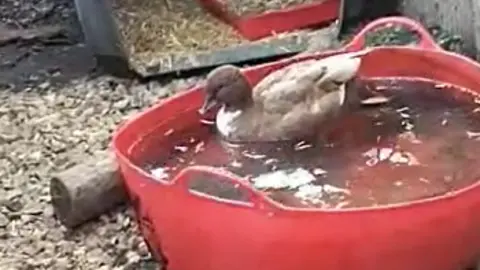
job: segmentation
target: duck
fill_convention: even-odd
[[[231,65],[224,65],[216,68],[207,75],[203,89],[204,93],[204,101],[198,112],[203,116],[216,107],[220,107],[216,115],[215,123],[218,133],[227,141],[236,143],[247,142],[269,142],[302,139],[311,135],[332,123],[338,118],[349,99],[354,100],[355,82],[361,63],[362,58],[368,51],[352,53],[343,53],[321,59],[311,59],[298,62],[272,72],[264,78],[253,87],[238,67]]]

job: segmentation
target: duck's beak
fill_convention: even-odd
[[[216,100],[210,96],[207,96],[202,106],[201,107],[198,111],[199,113],[203,115],[205,114],[218,104]]]

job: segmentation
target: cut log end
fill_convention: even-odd
[[[63,223],[68,223],[68,216],[72,211],[72,199],[68,190],[64,183],[57,177],[53,177],[50,182],[50,191],[52,203],[55,212],[57,216],[61,221]]]

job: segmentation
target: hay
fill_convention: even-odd
[[[163,57],[173,54],[182,54],[201,51],[209,51],[235,44],[240,44],[244,40],[231,27],[217,20],[202,9],[195,0],[150,0],[146,1],[130,0],[117,0],[114,4],[114,13],[125,43],[133,62],[147,63],[152,59]]]
[[[203,52],[208,52],[249,42],[241,37],[236,31],[229,26],[219,21],[200,7],[196,0],[150,0],[146,1],[134,0],[113,0],[114,14],[128,52],[130,62],[134,68],[142,73],[147,73],[148,68],[161,66],[161,70],[168,70],[176,65],[175,63],[187,56],[193,64],[198,61],[194,55]],[[229,1],[229,8],[239,9],[250,12],[262,12],[266,10],[277,9],[314,1],[315,0],[280,0],[272,1],[250,0],[245,1],[221,0],[222,1]],[[296,39],[299,43],[307,36],[312,35],[316,29],[304,29],[285,33],[275,33],[271,36],[254,42],[259,43],[269,42],[273,39],[286,38]]]
[[[224,2],[227,6],[229,10],[239,15],[252,15],[265,13],[270,11],[279,10],[296,6],[303,4],[310,3],[318,2],[324,0],[264,0],[266,1],[258,0],[219,0]]]

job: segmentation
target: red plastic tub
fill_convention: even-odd
[[[316,3],[304,4],[281,10],[268,12],[263,14],[248,16],[239,16],[228,11],[224,3],[219,0],[197,0],[205,9],[219,19],[232,26],[244,37],[249,40],[255,40],[269,36],[275,33],[289,32],[295,30],[308,27],[325,24],[338,18],[340,4],[340,0],[320,0]]]
[[[168,270],[317,270],[321,269],[336,270],[352,269],[361,270],[459,270],[474,263],[480,254],[480,183],[448,195],[405,203],[371,208],[336,210],[302,209],[285,207],[273,201],[238,178],[209,167],[188,167],[169,181],[158,181],[133,163],[147,153],[135,146],[144,136],[160,135],[172,128],[177,129],[199,120],[196,111],[201,105],[203,96],[200,86],[162,102],[125,123],[115,134],[113,144],[130,195],[135,205],[142,232],[153,253],[160,259],[160,249],[168,262]],[[357,51],[363,48],[366,33],[374,29],[399,24],[417,31],[421,38],[419,44],[411,47],[389,46],[373,48],[365,57],[359,74],[368,77],[419,77],[437,80],[480,91],[480,65],[465,57],[442,50],[419,24],[404,17],[391,17],[377,20],[367,25],[342,51]],[[239,201],[216,198],[188,188],[190,181],[201,178],[216,182],[222,179],[242,191],[246,199]],[[271,71],[295,62],[311,58],[320,58],[340,52],[329,51],[248,68],[243,70],[251,83],[255,83]]]

